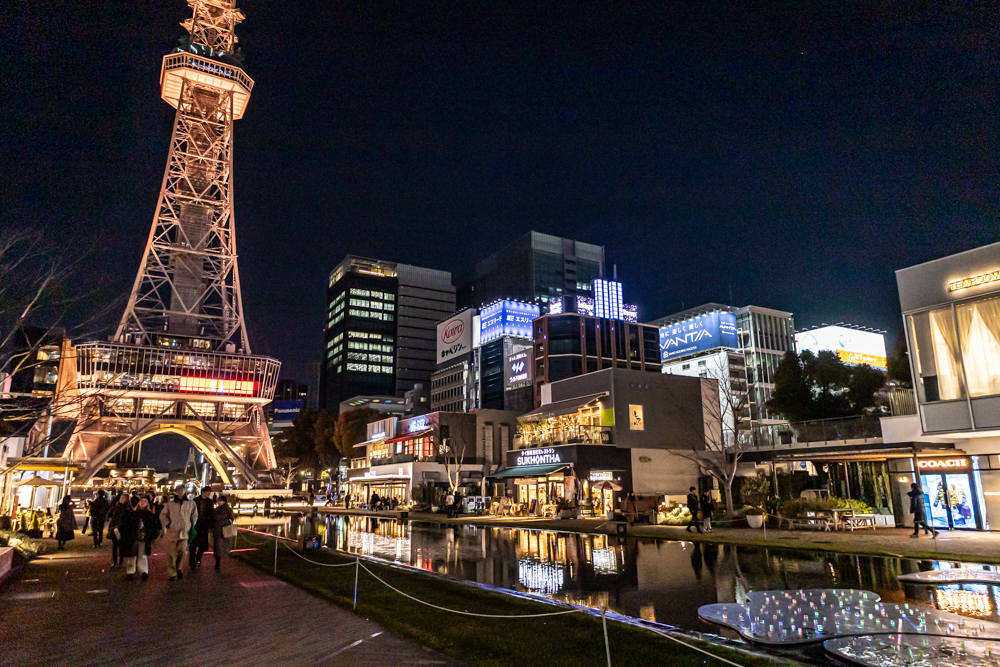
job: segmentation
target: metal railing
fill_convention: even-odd
[[[175,69],[188,68],[196,69],[218,77],[234,81],[240,85],[249,93],[252,89],[254,81],[240,68],[186,52],[165,55],[163,67],[164,72]]]
[[[604,426],[582,425],[568,425],[529,431],[523,431],[518,434],[515,445],[520,448],[547,446],[558,444],[613,444],[611,427]]]
[[[857,416],[783,424],[757,425],[751,432],[751,449],[772,449],[835,445],[851,442],[878,442],[882,439],[881,415],[863,415]]]

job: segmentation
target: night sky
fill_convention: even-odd
[[[711,300],[792,310],[800,327],[842,321],[888,329],[890,346],[901,323],[893,270],[998,240],[998,4],[925,9],[910,3],[767,3],[757,10],[711,3],[297,2],[246,0],[239,34],[255,89],[245,117],[236,126],[235,202],[244,302],[253,350],[285,361],[285,376],[308,380],[307,363],[321,352],[326,274],[347,252],[459,272],[530,229],[603,245],[644,321]],[[155,209],[174,113],[158,96],[160,58],[174,46],[190,10],[182,0],[7,2],[0,14],[0,156],[0,226],[33,224],[61,244],[85,252],[80,282],[97,281],[124,306]]]

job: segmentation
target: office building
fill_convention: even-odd
[[[661,367],[657,326],[601,318],[572,313],[558,315],[544,315],[533,321],[534,366],[533,370],[534,400],[536,406],[541,403],[541,385],[610,368],[617,368],[660,373]]]
[[[773,378],[775,370],[786,352],[795,352],[794,321],[791,313],[757,306],[734,307],[717,303],[708,303],[666,317],[655,319],[652,323],[660,327],[659,341],[662,360],[671,364],[689,357],[694,357],[716,349],[740,350],[744,354],[749,397],[750,416],[754,426],[788,423],[782,417],[769,410],[766,405],[774,389]]]
[[[280,379],[277,384],[274,397],[275,401],[283,401],[300,400],[305,402],[307,398],[309,389],[308,385],[299,383],[293,379]]]
[[[322,404],[329,410],[337,410],[342,401],[361,395],[392,396],[402,397],[418,383],[430,383],[430,377],[435,368],[435,332],[437,323],[455,311],[455,291],[448,272],[385,261],[348,256],[330,274],[328,288],[328,307]]]
[[[577,295],[593,298],[591,281],[604,277],[604,247],[532,231],[477,264],[472,271],[461,277],[458,286],[458,303],[460,307],[478,307],[500,300],[509,299],[540,305],[545,311],[550,303],[559,302],[564,312],[575,312]]]

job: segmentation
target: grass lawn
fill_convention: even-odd
[[[606,665],[605,646],[600,619],[584,613],[529,619],[500,619],[471,617],[436,610],[400,596],[361,570],[359,579],[357,613],[404,637],[472,666],[497,666]],[[553,606],[415,572],[362,560],[362,564],[393,586],[421,600],[451,609],[487,614],[537,614],[559,610]],[[623,623],[607,621],[612,664],[616,667],[658,665],[695,666],[723,665],[727,664],[646,630]],[[277,577],[350,610],[353,603],[355,567],[330,568],[309,564],[279,544]],[[740,665],[753,666],[798,664],[783,660],[753,655],[682,637],[685,641]],[[274,566],[274,541],[269,539],[255,551],[238,552],[232,555],[270,574]],[[354,558],[326,549],[306,553],[309,559],[327,563],[353,562]],[[255,534],[251,540],[268,539]]]

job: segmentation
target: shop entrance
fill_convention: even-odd
[[[920,479],[925,502],[928,522],[932,528],[940,528],[948,530],[962,529],[977,530],[981,522],[978,505],[975,500],[971,482],[968,474],[952,474],[922,473]]]

